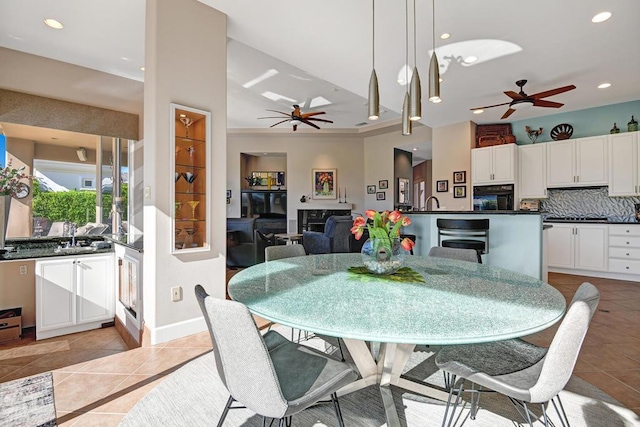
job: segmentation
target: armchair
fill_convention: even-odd
[[[353,225],[353,220],[351,216],[330,216],[325,223],[325,227],[323,232],[311,231],[303,231],[303,245],[307,253],[312,254],[335,253],[343,253],[350,252],[350,248],[351,234],[350,230]]]

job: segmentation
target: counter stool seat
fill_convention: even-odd
[[[437,219],[438,235],[438,246],[462,249],[473,249],[477,251],[478,263],[482,263],[481,255],[489,252],[489,219]],[[443,239],[443,237],[454,237],[450,239]]]

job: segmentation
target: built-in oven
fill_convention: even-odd
[[[514,210],[514,184],[507,184],[505,185],[499,185],[477,186],[473,186],[473,211],[498,210]]]

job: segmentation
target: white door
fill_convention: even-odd
[[[75,304],[74,300],[75,276],[75,259],[66,257],[56,259],[36,262],[36,337],[39,332],[75,325]]]
[[[574,264],[574,225],[553,223],[553,227],[548,230],[548,266],[552,267],[573,268]]]
[[[520,198],[546,198],[546,148],[547,144],[532,144],[518,147],[518,163],[520,194]]]
[[[575,258],[575,269],[581,269],[606,271],[608,268],[607,262],[608,254],[608,225],[576,225],[575,244],[576,253]]]
[[[115,299],[115,290],[113,276],[113,255],[105,256],[79,257],[76,265],[77,271],[77,290],[78,324],[103,320],[107,320],[113,318],[115,310],[114,297]]]
[[[493,181],[500,184],[505,183],[515,183],[515,172],[516,144],[507,144],[505,145],[500,145],[492,147],[494,152],[493,159]]]
[[[493,159],[493,154],[492,147],[487,147],[483,148],[472,149],[472,180],[473,184],[492,184],[493,167],[492,165]]]
[[[604,136],[584,138],[576,139],[576,180],[581,185],[607,185],[608,181],[608,164],[607,159],[608,155],[607,144],[607,138]]]
[[[576,185],[575,179],[574,166],[575,155],[574,152],[574,141],[560,141],[547,143],[547,188],[557,187],[574,186]]]
[[[637,133],[626,133],[611,135],[609,142],[609,196],[634,196],[639,192],[637,179],[638,175],[638,158]]]

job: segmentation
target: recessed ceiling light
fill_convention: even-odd
[[[186,118],[187,117],[186,114],[180,114],[179,117],[182,118]]]
[[[143,66],[141,67],[140,68],[141,71],[145,71],[145,67]]]
[[[442,83],[444,80],[441,78],[439,78],[439,82]]]
[[[469,56],[464,59],[464,61],[465,63],[470,64],[475,62],[478,61],[478,57],[474,56]]]
[[[44,20],[44,23],[48,26],[55,29],[60,29],[64,28],[64,25],[60,22],[54,19],[48,18]]]
[[[411,150],[416,151],[419,149],[416,147],[415,147]]]
[[[449,38],[451,35],[448,33],[444,33],[440,35],[440,38],[444,40]]]
[[[603,22],[607,20],[612,16],[611,12],[602,12],[597,14],[590,20],[594,23],[599,23]]]
[[[484,112],[484,110],[482,109],[475,109],[477,110],[473,110],[473,114],[480,114]]]
[[[436,97],[432,99],[428,99],[433,103],[439,103],[443,100],[439,97]]]
[[[608,83],[603,83],[599,85],[598,86],[599,89],[609,88],[611,85],[611,83],[606,82]]]

